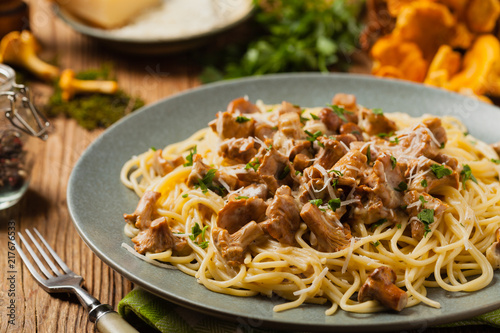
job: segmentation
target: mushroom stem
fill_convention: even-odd
[[[0,43],[0,62],[22,67],[26,69],[38,77],[44,80],[54,80],[59,74],[59,70],[58,68],[43,61],[37,56],[35,51],[37,46],[34,36],[28,31],[13,31],[3,37]]]
[[[117,90],[117,82],[113,81],[109,81],[87,80],[79,80],[75,79],[72,81],[72,85],[81,92],[88,92],[108,94],[114,94]]]
[[[106,80],[80,80],[75,78],[75,74],[73,70],[67,69],[62,72],[59,82],[59,85],[62,90],[62,99],[66,101],[70,100],[75,94],[84,93],[92,93],[113,94],[118,91],[118,85],[116,81]]]
[[[44,80],[52,80],[56,78],[59,74],[59,69],[54,66],[44,62],[33,53],[26,55],[26,59],[24,61],[24,65],[27,70],[35,74],[40,78]]]

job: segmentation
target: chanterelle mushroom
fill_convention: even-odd
[[[62,72],[59,82],[59,85],[62,90],[61,96],[63,100],[67,101],[71,99],[75,94],[82,93],[92,93],[113,94],[118,91],[118,85],[116,81],[106,80],[80,80],[75,78],[75,74],[73,70],[67,69]]]
[[[460,92],[465,89],[470,89],[475,95],[483,95],[487,93],[494,95],[500,95],[500,84],[498,84],[498,74],[500,71],[500,67],[497,60],[500,59],[500,43],[496,37],[490,34],[486,34],[478,37],[470,49],[466,53],[463,59],[462,70],[451,78],[446,87],[453,91]]]
[[[45,62],[38,58],[35,51],[37,47],[37,43],[33,35],[28,31],[12,31],[3,37],[0,43],[0,63],[4,63],[22,67],[26,69],[42,79],[47,80],[54,80],[59,74],[59,69],[56,67]]]
[[[396,273],[389,267],[385,266],[381,266],[371,273],[358,293],[358,302],[364,302],[370,300],[376,300],[385,306],[396,311],[400,311],[405,308],[408,300],[407,293],[399,288],[394,283],[396,280]]]
[[[498,228],[495,234],[496,238],[496,242],[495,242],[488,248],[486,252],[486,256],[491,265],[492,265],[493,269],[499,269],[500,267],[500,228]]]
[[[230,234],[226,229],[215,227],[212,231],[212,236],[214,244],[223,257],[231,267],[236,267],[240,265],[244,262],[245,255],[250,244],[264,234],[263,230],[261,228],[255,221],[251,221],[234,233]]]

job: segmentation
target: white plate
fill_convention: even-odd
[[[111,49],[129,54],[146,55],[153,55],[180,52],[200,46],[208,42],[218,35],[230,29],[243,22],[251,16],[254,8],[252,0],[232,0],[228,1],[222,1],[220,5],[215,6],[218,18],[220,18],[220,23],[215,23],[197,31],[186,31],[175,35],[166,31],[163,36],[157,31],[151,36],[123,32],[119,34],[110,30],[103,29],[92,26],[55,4],[53,6],[53,10],[58,17],[75,30],[100,42],[105,46]],[[185,18],[185,24],[189,24],[189,18]],[[140,24],[145,22],[138,22],[135,24]],[[131,26],[124,28],[131,28]]]

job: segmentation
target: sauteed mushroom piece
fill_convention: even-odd
[[[381,266],[371,273],[358,293],[358,302],[364,302],[370,300],[377,300],[383,305],[395,311],[400,311],[406,306],[408,299],[407,293],[399,288],[394,284],[396,280],[396,273],[389,267],[385,266]]]
[[[498,228],[495,234],[496,238],[496,242],[495,242],[488,248],[486,252],[486,256],[491,265],[492,265],[493,269],[499,269],[500,267],[500,228]]]

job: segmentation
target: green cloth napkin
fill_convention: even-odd
[[[203,332],[212,333],[235,332],[238,328],[246,332],[244,324],[239,324],[222,320],[211,316],[196,312],[174,304],[168,301],[156,296],[141,288],[136,287],[119,302],[118,307],[119,314],[132,324],[139,327],[140,331],[149,331],[151,326],[161,332],[178,333],[194,333]],[[443,326],[450,327],[472,325],[487,325],[500,328],[500,309],[466,320],[448,324]],[[264,330],[256,329],[252,327],[250,331],[264,333],[277,332],[270,330]]]
[[[182,307],[156,296],[141,288],[136,287],[119,302],[118,307],[118,313],[141,332],[150,332],[152,327],[161,332],[176,333],[217,333],[236,332],[239,327],[241,332],[246,332],[249,327],[252,332],[261,333],[271,333],[279,331],[267,330],[261,330],[246,326],[244,323],[240,324],[227,321]]]

